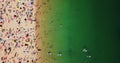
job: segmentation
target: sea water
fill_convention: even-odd
[[[51,42],[52,46],[52,47],[50,55],[49,55],[52,61],[53,59],[54,63],[118,63],[117,53],[117,51],[118,47],[115,45],[119,43],[119,39],[116,38],[116,34],[114,33],[118,33],[115,29],[117,21],[116,21],[118,18],[114,16],[117,16],[117,12],[115,11],[118,11],[117,7],[118,6],[114,4],[118,1],[109,0],[111,1],[103,0],[98,1],[96,0],[50,0],[51,8],[52,9],[50,14],[48,15],[52,17],[48,20],[52,22],[50,22],[49,27],[51,27],[51,31],[52,31],[49,37],[51,38],[50,44]]]

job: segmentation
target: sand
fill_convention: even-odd
[[[47,19],[49,19],[47,17],[49,16],[48,12],[49,14],[49,10],[48,10],[50,7],[49,3],[50,5],[49,0],[37,0],[36,3],[36,7],[35,5],[36,9],[36,43],[37,43],[36,47],[42,50],[39,52],[38,53],[37,59],[38,58],[40,59],[36,62],[39,63],[51,63],[52,60],[51,59],[52,55],[51,57],[49,53],[50,52],[49,47],[47,46],[49,46],[48,42],[49,40],[49,36],[45,35],[48,34],[45,32],[48,32],[48,27],[46,27],[50,25],[47,25],[48,21]]]
[[[49,2],[49,0],[0,0],[0,52],[1,50],[0,55],[0,63],[34,63],[51,63],[51,59],[49,58],[53,58],[53,59],[55,58],[49,55],[53,55],[52,54],[49,49],[48,44],[49,38],[46,38],[48,33],[47,32],[49,31],[45,30],[48,28],[46,22],[48,22],[47,17],[49,15],[48,13],[50,9]]]
[[[33,1],[32,3],[32,0],[28,1],[29,0],[0,0],[0,20],[1,24],[0,22],[1,28],[0,26],[1,32],[0,30],[1,35],[0,36],[1,40],[0,45],[0,54],[1,54],[0,56],[1,60],[0,58],[0,63],[29,63],[35,63],[37,60],[36,56],[38,51],[35,45],[36,45],[35,40],[36,40],[35,29],[36,22],[35,17],[35,4],[33,4],[34,0]]]

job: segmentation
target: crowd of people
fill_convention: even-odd
[[[0,0],[0,63],[35,63],[36,61],[36,56],[38,51],[35,46],[36,45],[35,40],[36,40],[35,31],[35,22],[36,24],[35,15],[35,1],[33,0]]]

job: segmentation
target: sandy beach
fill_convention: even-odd
[[[48,52],[48,45],[46,41],[49,41],[43,38],[45,37],[45,31],[47,27],[46,26],[44,21],[46,21],[45,19],[48,14],[47,15],[47,11],[49,8],[49,0],[44,0],[46,1],[40,0],[0,0],[0,52],[1,50],[0,55],[0,63],[51,63],[51,62],[48,56],[51,54],[49,50]]]
[[[1,54],[0,56],[1,60],[0,58],[0,63],[36,63],[37,59],[36,58],[38,50],[37,50],[35,45],[36,45],[35,41],[36,39],[35,30],[36,32],[35,28],[36,24],[35,13],[35,0],[0,0],[0,27],[1,25],[0,30],[1,28],[0,34],[1,32],[0,37],[0,52],[1,50],[0,54]]]

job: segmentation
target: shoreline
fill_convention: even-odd
[[[35,16],[36,20],[36,37],[37,35],[36,40],[36,45],[37,43],[36,47],[39,49],[40,49],[42,50],[38,52],[37,58],[39,58],[37,62],[38,63],[51,63],[51,60],[49,56],[48,55],[49,49],[48,51],[49,47],[48,49],[48,44],[46,43],[48,43],[50,38],[46,35],[46,31],[47,32],[49,31],[47,30],[49,25],[47,26],[46,26],[48,21],[46,17],[50,15],[46,12],[49,10],[47,10],[49,7],[48,3],[50,2],[48,2],[49,0],[44,1],[40,0],[36,0],[36,6],[35,4],[36,10],[36,15],[35,13],[36,17]]]

